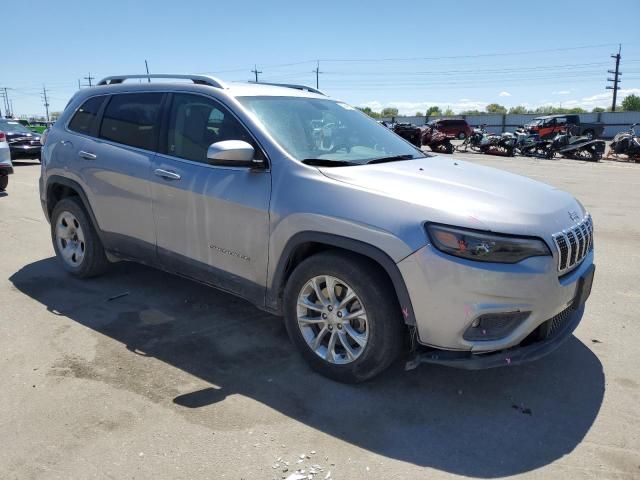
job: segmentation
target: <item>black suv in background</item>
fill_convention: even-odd
[[[16,119],[0,119],[0,131],[5,132],[10,149],[11,160],[22,159],[40,159],[41,151],[40,135],[33,132],[24,126]]]

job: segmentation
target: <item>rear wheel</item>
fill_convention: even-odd
[[[460,132],[457,137],[459,140],[463,140],[467,137],[466,136],[465,132]]]
[[[54,207],[51,217],[51,234],[55,252],[64,269],[73,275],[82,278],[86,278],[98,275],[104,271],[108,265],[103,246],[88,215],[78,197],[67,197],[58,202]]]
[[[8,179],[9,179],[8,175],[2,175],[4,176],[0,176],[0,191],[5,191],[8,185]]]
[[[386,276],[366,260],[359,257],[338,252],[324,252],[304,260],[293,272],[286,285],[284,299],[285,324],[290,338],[313,369],[322,374],[340,382],[355,383],[369,379],[386,369],[397,358],[402,346],[403,325],[399,307],[394,296],[389,293],[393,288]]]

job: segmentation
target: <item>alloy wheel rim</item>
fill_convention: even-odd
[[[348,364],[360,357],[366,347],[368,341],[369,331],[367,316],[364,305],[352,287],[340,279],[329,275],[321,275],[312,278],[304,285],[299,294],[297,304],[297,319],[299,328],[308,346],[317,355],[332,364]]]
[[[84,234],[79,222],[73,214],[67,211],[63,211],[58,217],[56,224],[56,240],[59,252],[64,262],[73,267],[78,267],[83,261],[86,247]]]

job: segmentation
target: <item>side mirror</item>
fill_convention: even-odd
[[[47,138],[49,132],[49,128],[46,128],[40,135],[40,144],[44,146],[46,142],[46,138]]]
[[[207,153],[207,158],[210,163],[219,165],[240,166],[251,166],[254,162],[255,151],[253,147],[247,142],[239,140],[226,140],[214,143],[209,146]]]

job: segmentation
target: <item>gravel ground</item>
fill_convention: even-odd
[[[490,478],[513,476],[524,478],[640,478],[640,251],[640,165],[613,162],[585,163],[575,161],[488,157],[472,154],[454,154],[459,158],[508,170],[550,183],[578,196],[594,216],[598,272],[584,320],[570,340],[555,353],[530,365],[474,372],[425,365],[406,373],[400,363],[372,382],[357,386],[339,385],[312,373],[292,350],[280,319],[262,312],[239,299],[189,281],[137,265],[120,263],[105,276],[85,282],[70,278],[57,265],[37,195],[38,164],[18,163],[7,194],[0,198],[0,306],[0,479],[52,478],[255,479],[295,478],[294,471],[303,469],[315,479],[439,479],[460,476]]]

